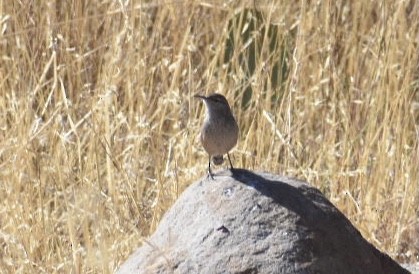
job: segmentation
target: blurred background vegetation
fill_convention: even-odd
[[[400,262],[417,262],[419,258],[419,158],[418,139],[419,135],[418,50],[419,5],[417,1],[249,1],[50,1],[21,1],[7,0],[0,3],[0,249],[0,273],[112,273],[153,231],[164,213],[188,185],[206,174],[207,157],[197,138],[203,115],[203,106],[193,99],[194,94],[222,93],[228,98],[241,128],[239,143],[232,154],[235,166],[252,170],[261,170],[296,177],[316,186],[342,211],[370,242]]]

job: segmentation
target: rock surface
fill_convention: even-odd
[[[191,185],[165,215],[154,234],[121,266],[117,273],[239,273],[243,274],[272,273],[409,273],[388,256],[382,253],[364,239],[343,214],[337,209],[316,189],[301,181],[266,173],[255,173],[245,170],[235,169],[232,173],[228,171],[219,172],[212,180],[205,178]]]

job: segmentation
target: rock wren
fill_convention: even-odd
[[[204,148],[209,155],[208,174],[212,179],[213,177],[211,170],[211,157],[214,164],[218,165],[223,162],[223,155],[227,154],[231,169],[234,169],[228,152],[235,146],[237,142],[239,129],[236,121],[232,113],[229,105],[225,97],[220,94],[214,93],[207,97],[199,95],[194,96],[203,100],[206,106],[206,116],[201,131],[200,139]]]

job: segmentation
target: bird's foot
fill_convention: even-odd
[[[215,180],[213,175],[212,172],[208,172],[207,177],[207,179]]]

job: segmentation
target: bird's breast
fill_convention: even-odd
[[[201,133],[201,141],[204,148],[210,155],[222,155],[228,152],[236,145],[238,137],[238,127],[236,122],[233,117],[229,118],[230,117],[222,117],[219,119],[206,119],[202,128]]]

